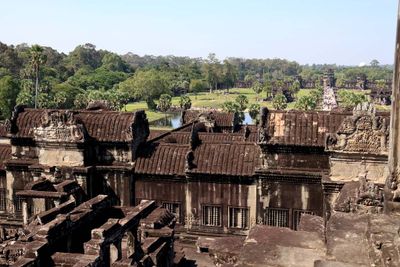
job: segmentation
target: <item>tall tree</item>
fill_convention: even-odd
[[[258,122],[260,110],[260,105],[258,103],[254,103],[249,106],[249,114],[253,121],[254,122],[257,124]]]
[[[297,80],[294,81],[290,83],[292,84],[289,86],[289,90],[292,95],[293,96],[297,96],[297,94],[299,91],[301,87],[300,82]]]
[[[311,96],[303,95],[297,101],[295,105],[295,108],[301,110],[314,110],[317,106],[317,100],[315,97]]]
[[[240,108],[240,111],[244,111],[246,109],[249,102],[248,98],[247,97],[247,96],[241,94],[239,95],[235,98],[236,103],[238,103]]]
[[[339,90],[338,93],[339,98],[339,102],[340,106],[347,108],[352,108],[364,102],[367,102],[368,100],[367,96],[362,93],[356,93],[352,91],[344,90]]]
[[[241,112],[240,111],[240,106],[237,102],[231,101],[227,101],[222,104],[222,108],[224,112],[235,113]]]
[[[263,90],[265,91],[266,95],[267,98],[272,97],[273,97],[272,92],[273,94],[273,90],[271,81],[269,79],[265,79],[264,81]]]
[[[157,107],[160,111],[165,113],[165,120],[167,123],[167,117],[166,112],[171,108],[172,102],[172,97],[168,94],[162,94],[159,99],[159,103],[158,103]]]
[[[371,67],[378,67],[379,65],[379,61],[375,59],[373,59],[370,63]]]
[[[180,98],[179,102],[180,106],[181,109],[184,110],[190,109],[192,104],[190,97],[185,95],[182,95]]]
[[[230,63],[229,60],[224,60],[223,63],[223,81],[228,93],[229,93],[229,88],[232,88],[235,84],[237,80],[238,74],[238,72],[236,66]]]
[[[281,93],[277,93],[279,94],[276,94],[273,100],[273,107],[277,110],[284,110],[287,106],[287,100],[285,96]]]
[[[210,89],[210,93],[212,93],[214,87],[214,89],[218,89],[218,82],[220,81],[221,77],[221,73],[222,71],[220,62],[216,57],[215,53],[210,53],[208,57],[203,66],[203,69],[204,75],[206,79],[209,84]]]
[[[132,98],[145,100],[147,104],[149,109],[153,110],[156,106],[154,100],[158,98],[161,94],[166,93],[170,93],[170,77],[166,73],[152,69],[145,71],[138,71],[130,78],[119,84],[118,87],[122,92],[125,92]]]
[[[39,83],[39,73],[41,65],[43,65],[46,61],[47,57],[43,53],[43,49],[41,46],[37,45],[33,45],[30,50],[30,63],[35,75],[35,106],[33,107],[37,108],[38,103]]]
[[[256,93],[257,97],[256,95],[256,101],[260,100],[257,98],[259,98],[259,94],[262,92],[263,88],[262,84],[260,82],[256,81],[257,82],[254,82],[252,86],[252,90]]]
[[[0,79],[0,117],[3,119],[9,118],[11,114],[11,112],[16,103],[16,99],[20,89],[19,85],[15,79],[11,76],[6,76]]]

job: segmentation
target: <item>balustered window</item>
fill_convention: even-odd
[[[6,190],[5,188],[0,188],[0,211],[6,211],[6,198],[7,200]]]
[[[15,213],[22,213],[22,208],[23,198],[20,197],[15,194],[19,191],[21,190],[15,190],[14,196],[13,197],[14,207]]]
[[[264,218],[264,224],[277,227],[289,227],[289,209],[275,208],[267,208],[265,209]]]
[[[234,207],[230,207],[229,210],[229,227],[233,228],[248,229],[249,225],[249,208],[242,208]]]
[[[222,225],[222,216],[221,207],[219,206],[204,205],[202,208],[202,224],[206,226],[218,226],[218,227]]]

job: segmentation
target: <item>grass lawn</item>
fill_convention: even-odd
[[[237,96],[241,94],[246,95],[249,100],[249,104],[259,102],[261,106],[265,106],[272,109],[272,103],[269,101],[264,102],[260,100],[265,97],[265,93],[263,92],[258,96],[249,88],[235,88],[230,90],[228,95],[225,90],[217,90],[212,93],[204,92],[199,93],[195,95],[191,93],[188,94],[192,101],[192,107],[205,108],[221,108],[222,104],[227,101],[234,101]],[[141,109],[145,110],[148,118],[150,122],[164,117],[163,113],[148,110],[146,103],[143,101],[138,102],[130,103],[126,105],[126,111],[133,111]],[[172,97],[172,105],[179,106],[179,97]],[[300,90],[297,96],[306,95],[309,93],[309,90]],[[294,107],[294,103],[289,103],[288,107],[289,109]]]
[[[212,93],[204,92],[199,93],[195,95],[191,93],[188,94],[192,101],[192,107],[203,108],[221,108],[222,104],[227,101],[234,101],[236,97],[240,94],[246,95],[249,100],[249,104],[258,102],[261,106],[265,106],[272,109],[272,101],[261,101],[262,98],[265,98],[265,93],[263,92],[257,97],[253,90],[249,88],[235,88],[230,90],[228,95],[225,90],[217,90]],[[139,109],[145,110],[148,118],[149,122],[157,120],[163,118],[164,114],[160,112],[152,111],[148,110],[146,103],[143,101],[138,102],[130,103],[126,105],[126,110],[129,111],[141,110]],[[309,89],[302,89],[297,93],[297,98],[301,97],[301,96],[310,94],[311,90]],[[172,97],[172,105],[179,106],[179,97]],[[390,106],[384,106],[376,105],[377,109],[382,110],[390,110]],[[291,103],[288,103],[287,109],[293,109],[295,105],[295,101]],[[370,94],[364,91],[365,92],[355,92],[357,93]]]

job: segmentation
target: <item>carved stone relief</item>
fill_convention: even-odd
[[[35,139],[37,141],[71,143],[84,142],[85,136],[85,130],[82,124],[77,122],[74,115],[72,111],[48,111],[42,118],[41,124],[39,127],[33,128]]]
[[[386,118],[375,116],[375,109],[368,106],[358,106],[354,111],[352,116],[345,119],[343,121],[336,133],[328,134],[326,140],[326,151],[343,152],[355,152],[369,154],[374,154],[387,155],[388,151],[388,135],[389,137],[388,123]]]

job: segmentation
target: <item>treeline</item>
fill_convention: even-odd
[[[392,66],[379,66],[379,62],[371,62],[370,66],[361,68],[355,67],[344,67],[332,65],[322,65],[302,66],[296,62],[280,59],[252,59],[230,58],[220,61],[215,54],[211,54],[206,58],[196,58],[169,56],[140,56],[130,53],[123,55],[118,55],[109,51],[98,49],[92,44],[79,45],[68,54],[61,53],[50,47],[43,47],[36,45],[30,46],[22,44],[16,46],[0,43],[0,115],[2,119],[9,117],[12,109],[17,104],[23,104],[31,107],[48,108],[84,108],[91,100],[108,100],[112,108],[119,110],[127,101],[145,100],[150,108],[155,108],[154,100],[163,94],[178,94],[190,91],[195,93],[200,91],[231,88],[241,81],[253,82],[257,81],[263,83],[268,81],[289,79],[300,75],[304,79],[319,79],[327,68],[333,68],[338,76],[342,75],[346,79],[354,79],[362,75],[371,80],[391,78]]]

